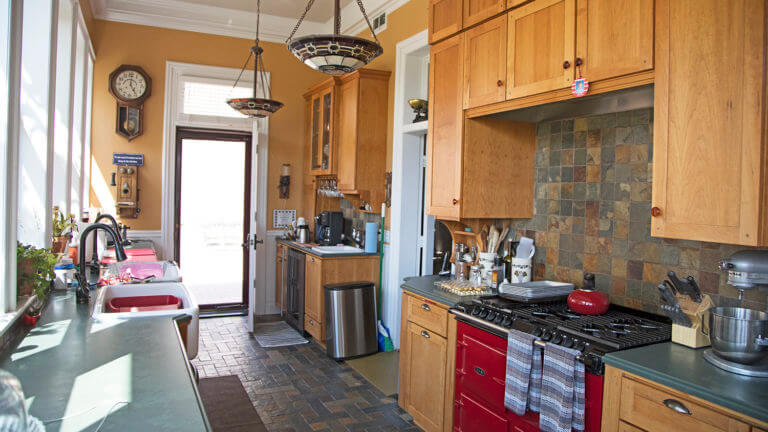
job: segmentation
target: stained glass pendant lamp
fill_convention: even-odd
[[[254,71],[253,94],[251,98],[240,98],[230,99],[227,101],[228,105],[242,114],[254,118],[261,118],[266,117],[274,113],[282,107],[284,103],[271,99],[271,92],[265,76],[265,69],[263,59],[263,50],[260,46],[259,39],[260,11],[260,6],[261,0],[257,0],[257,16],[255,44],[251,49],[248,57],[233,87],[236,87],[242,74],[247,67],[250,60],[251,56],[255,56],[254,61]],[[257,95],[257,89],[259,81],[266,94],[266,98],[259,98]]]
[[[340,75],[352,72],[364,66],[384,52],[369,20],[361,0],[356,0],[358,5],[375,41],[371,41],[360,37],[339,34],[341,25],[341,15],[340,0],[334,0],[334,34],[310,35],[292,39],[315,0],[309,0],[306,8],[286,42],[289,49],[298,59],[308,66],[314,69],[330,75]]]

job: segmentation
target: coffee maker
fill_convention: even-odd
[[[344,223],[342,212],[333,212],[325,211],[315,217],[315,239],[318,244],[323,245],[336,245],[341,243]]]

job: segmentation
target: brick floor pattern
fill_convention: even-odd
[[[200,341],[198,357],[193,362],[201,378],[231,375],[238,376],[268,431],[420,431],[413,423],[411,416],[398,407],[396,400],[387,397],[345,363],[335,361],[327,357],[323,348],[316,343],[276,348],[262,348],[248,332],[246,316],[200,319]]]

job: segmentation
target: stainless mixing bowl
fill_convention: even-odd
[[[710,338],[712,347],[716,354],[727,360],[743,364],[753,364],[768,355],[768,313],[751,309],[735,307],[717,307],[710,309],[709,326]]]

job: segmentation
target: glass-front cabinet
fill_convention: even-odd
[[[312,175],[324,175],[335,174],[333,157],[334,153],[334,86],[318,88],[307,96],[310,101],[310,123],[311,129],[309,135],[311,156],[310,170]]]

